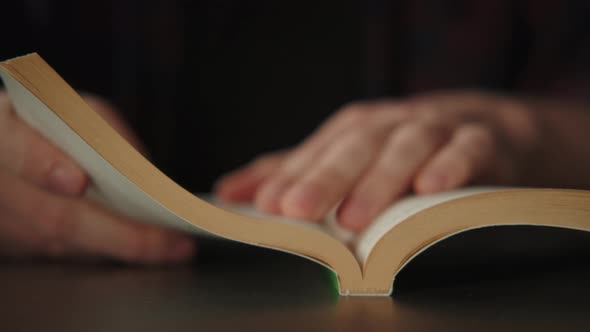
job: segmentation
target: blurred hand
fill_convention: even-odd
[[[179,262],[190,258],[195,248],[191,239],[175,232],[139,223],[114,213],[82,197],[90,181],[84,171],[72,160],[17,117],[6,94],[0,90],[0,255],[15,257],[107,257],[134,263],[156,263]],[[108,104],[95,97],[86,97],[87,102],[133,144],[137,146],[138,141]]]
[[[301,144],[293,149],[260,157],[248,165],[222,178],[216,186],[216,194],[228,201],[255,201],[256,207],[265,212],[309,220],[319,220],[341,202],[338,212],[339,223],[354,231],[361,231],[377,216],[397,199],[411,191],[422,194],[439,192],[474,183],[506,185],[517,183],[527,159],[538,146],[539,129],[533,114],[525,104],[503,97],[472,92],[460,92],[419,96],[405,101],[387,100],[355,103],[341,109]]]

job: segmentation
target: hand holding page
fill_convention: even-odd
[[[431,245],[449,236],[472,229],[498,225],[542,225],[590,231],[590,192],[573,190],[472,188],[437,195],[408,198],[397,203],[376,219],[367,230],[347,244],[331,227],[261,215],[252,210],[223,205],[216,206],[196,197],[172,181],[141,155],[84,102],[72,88],[35,53],[0,63],[0,73],[19,116],[77,161],[88,173],[92,181],[91,195],[114,210],[142,221],[192,232],[205,232],[227,239],[283,251],[302,256],[317,262],[337,273],[340,295],[390,295],[394,277],[412,258]]]

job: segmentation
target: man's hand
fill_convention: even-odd
[[[84,171],[72,160],[17,117],[6,94],[0,90],[0,255],[15,257],[109,257],[128,262],[141,263],[156,263],[179,262],[191,257],[195,248],[191,239],[175,232],[141,224],[107,210],[83,197],[89,180]],[[90,96],[86,101],[132,143],[138,143],[123,122],[106,103]]]
[[[320,220],[335,206],[341,202],[338,213],[339,223],[352,230],[361,231],[392,202],[411,191],[421,194],[440,192],[475,182],[489,184],[518,184],[528,158],[539,146],[539,130],[534,113],[523,103],[492,95],[469,92],[420,96],[403,102],[393,101],[360,102],[344,107],[301,144],[291,150],[260,157],[248,165],[224,177],[216,187],[217,194],[223,199],[233,201],[254,200],[258,208],[264,212],[311,220]]]

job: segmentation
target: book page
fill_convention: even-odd
[[[334,208],[324,220],[315,222],[313,221],[290,218],[283,216],[266,214],[258,210],[251,203],[234,203],[224,202],[216,198],[211,194],[195,194],[195,195],[216,206],[225,210],[251,217],[289,224],[302,226],[319,230],[329,235],[346,244],[352,242],[355,234],[339,226],[336,219],[336,208]]]
[[[31,126],[69,155],[81,165],[90,176],[92,180],[86,192],[87,197],[129,217],[144,222],[172,228],[202,236],[213,236],[213,234],[196,227],[173,213],[138,188],[93,149],[41,101],[10,76],[4,73],[0,73],[9,93],[18,115]],[[261,213],[248,204],[229,204],[213,199],[211,195],[198,195],[210,203],[223,209],[242,215],[289,224],[294,224],[322,231],[343,242],[351,237],[337,236],[342,233],[333,232],[328,224],[322,224]]]
[[[357,239],[355,254],[358,259],[363,265],[376,244],[386,233],[397,225],[411,216],[421,211],[447,201],[466,196],[503,189],[502,187],[473,187],[469,188],[465,188],[452,191],[429,195],[415,195],[402,199],[395,203],[381,214]],[[436,223],[436,220],[431,221]]]
[[[103,158],[41,101],[12,77],[4,73],[0,73],[18,115],[29,125],[38,131],[46,138],[75,160],[81,165],[92,180],[86,193],[88,197],[101,203],[116,211],[136,220],[188,232],[200,234],[204,231],[185,221],[164,207],[137,187]]]

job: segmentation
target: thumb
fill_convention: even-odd
[[[0,167],[32,183],[56,193],[67,195],[81,195],[85,190],[88,183],[88,178],[84,171],[68,156],[45,139],[36,131],[20,119],[12,109],[9,103],[0,101]]]

